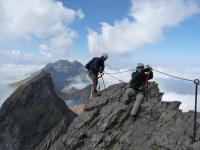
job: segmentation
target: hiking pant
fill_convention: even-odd
[[[143,100],[144,94],[142,92],[138,92],[131,88],[128,88],[126,92],[126,99],[128,100],[131,96],[135,96],[136,94],[136,100],[133,107],[131,111],[131,115],[134,116],[136,116],[140,107],[141,104]]]
[[[92,91],[95,93],[97,93],[97,88],[96,90],[98,83],[98,75],[94,73],[90,70],[89,69],[88,75],[92,82]]]

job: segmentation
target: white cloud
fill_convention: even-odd
[[[107,23],[102,23],[101,32],[102,33],[98,33],[89,29],[88,39],[88,43],[90,52],[96,53],[107,52],[113,54],[118,54],[125,53],[129,51],[134,50],[143,46],[149,44],[155,43],[161,41],[163,38],[163,32],[166,27],[171,27],[175,26],[179,24],[186,19],[199,12],[200,8],[195,0],[173,0],[169,1],[163,0],[132,0],[132,6],[130,11],[130,15],[131,19],[126,18],[122,19],[124,20],[116,21],[113,26]]]
[[[84,15],[81,11],[82,10],[75,10],[64,7],[62,3],[58,1],[52,0],[36,0],[32,1],[28,0],[0,0],[1,5],[0,6],[0,35],[1,39],[19,38],[23,38],[29,36],[37,36],[41,37],[46,36],[57,35],[65,30],[66,26],[70,24],[77,18],[83,19]]]
[[[76,10],[65,7],[62,2],[54,0],[32,0],[34,1],[28,0],[0,0],[0,42],[9,41],[21,41],[19,40],[29,41],[33,40],[42,41],[42,42],[38,44],[38,53],[34,53],[36,57],[40,57],[40,59],[59,59],[65,53],[65,57],[68,49],[73,43],[74,39],[78,37],[78,33],[77,33],[69,27],[75,20],[84,18],[84,13],[80,10]],[[6,50],[0,50],[0,53],[4,53],[4,55],[9,55],[9,59],[11,56],[16,57],[10,53],[13,50],[4,51]],[[21,54],[16,54],[19,56],[23,54],[27,59],[34,59],[27,53],[17,51]],[[16,59],[15,57],[11,59]]]
[[[174,80],[171,78],[166,78],[162,76],[159,76],[159,74],[154,74],[154,79],[152,79],[158,83],[159,83],[159,87],[161,91],[165,93],[163,97],[163,100],[168,101],[181,101],[182,103],[180,107],[183,111],[193,110],[194,108],[194,85],[191,83],[187,84],[187,82],[183,82],[178,80]],[[37,65],[27,65],[5,64],[0,64],[0,106],[3,102],[15,89],[8,86],[8,84],[21,80],[27,77],[31,74],[36,72],[45,66]],[[184,73],[183,75],[186,77],[190,76],[192,78],[196,77],[196,75],[200,75],[200,71],[198,68],[194,67],[185,67],[184,69]],[[183,72],[183,68],[168,68],[162,67],[164,68],[156,68],[158,69],[171,74],[175,74],[181,77]],[[131,72],[124,72],[126,73],[117,74],[113,74],[113,76],[117,78],[126,82],[128,82],[131,78]],[[107,87],[113,84],[120,83],[117,80],[107,75],[103,75],[104,79],[106,87]],[[131,69],[121,69],[119,70],[106,67],[105,71],[109,73],[121,72]],[[85,84],[81,82],[81,84],[76,85],[76,89],[77,88],[82,88],[86,85]],[[104,89],[104,85],[101,79],[99,81],[101,89]],[[200,111],[200,108],[198,104],[198,111]],[[15,52],[13,53],[19,54],[19,52]],[[198,100],[200,97],[200,95],[198,95]],[[71,86],[75,86],[75,85],[71,85]]]
[[[166,92],[163,97],[162,100],[165,101],[180,101],[183,103],[179,106],[181,107],[179,108],[185,112],[189,111],[190,110],[194,110],[195,106],[195,96],[190,94],[180,94],[172,92]],[[200,112],[200,106],[198,103],[197,108],[198,112]],[[197,96],[200,97],[200,95]]]
[[[31,74],[36,72],[40,70],[43,66],[39,65],[25,65],[7,64],[0,64],[0,98],[0,106],[6,99],[8,97],[13,93],[16,88],[17,87],[12,87],[8,85],[11,84],[11,83],[19,81],[31,75]]]
[[[33,54],[24,52],[17,50],[0,50],[0,63],[8,63],[15,62],[13,63],[20,61],[18,60],[25,61],[31,61],[35,60],[35,56]]]
[[[45,66],[41,65],[28,65],[12,64],[0,64],[0,81],[5,83],[8,84],[21,80],[29,76],[29,75],[38,71],[43,67]]]
[[[59,55],[55,55],[51,54],[56,52],[54,51],[49,51],[49,47],[48,49],[47,45],[43,44],[44,45],[40,45],[40,52],[35,54],[30,52],[26,52],[18,50],[0,50],[0,64],[16,63],[17,64],[21,63],[22,64],[44,64],[55,61],[55,60],[60,59],[58,56]]]
[[[14,92],[15,88],[14,87],[10,87],[10,86],[4,83],[1,83],[0,81],[0,92],[1,90],[0,97],[0,108],[1,106],[6,99]]]
[[[71,46],[74,40],[78,35],[75,31],[68,29],[68,30],[66,29],[63,33],[56,36],[51,39],[49,45],[45,44],[40,44],[39,46],[40,54],[42,54],[44,56],[52,58],[54,56],[59,57],[61,60],[61,57],[65,58],[67,54],[66,50]]]

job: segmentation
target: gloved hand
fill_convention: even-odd
[[[153,70],[151,66],[150,65],[146,65],[146,69],[147,67],[151,72]]]
[[[104,73],[102,72],[98,72],[98,75],[104,75]]]
[[[104,75],[103,71],[102,73],[100,72],[99,71],[98,76],[102,77]]]

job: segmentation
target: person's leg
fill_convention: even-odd
[[[91,88],[90,101],[92,99],[93,95],[93,91],[94,89],[93,84],[93,80],[92,71],[90,69],[88,72],[88,77],[90,78],[91,82]]]
[[[130,99],[130,97],[135,95],[135,90],[131,88],[129,88],[126,90],[126,94],[125,103],[127,103]]]
[[[136,116],[137,114],[143,99],[144,95],[142,93],[138,93],[136,96],[136,100],[132,109],[131,114],[132,116]]]
[[[93,74],[93,90],[95,94],[98,94],[97,90],[98,80],[98,76],[95,74]]]

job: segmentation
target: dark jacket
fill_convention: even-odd
[[[132,77],[130,85],[130,87],[137,91],[144,91],[144,85],[145,81],[147,81],[153,78],[153,72],[148,68],[146,68],[141,72],[140,73],[138,72],[137,71],[132,73]],[[145,74],[148,72],[149,72],[149,74]]]
[[[88,70],[91,70],[94,74],[103,73],[105,65],[104,67],[104,59],[101,57],[94,57],[93,59],[88,62],[85,66]]]

